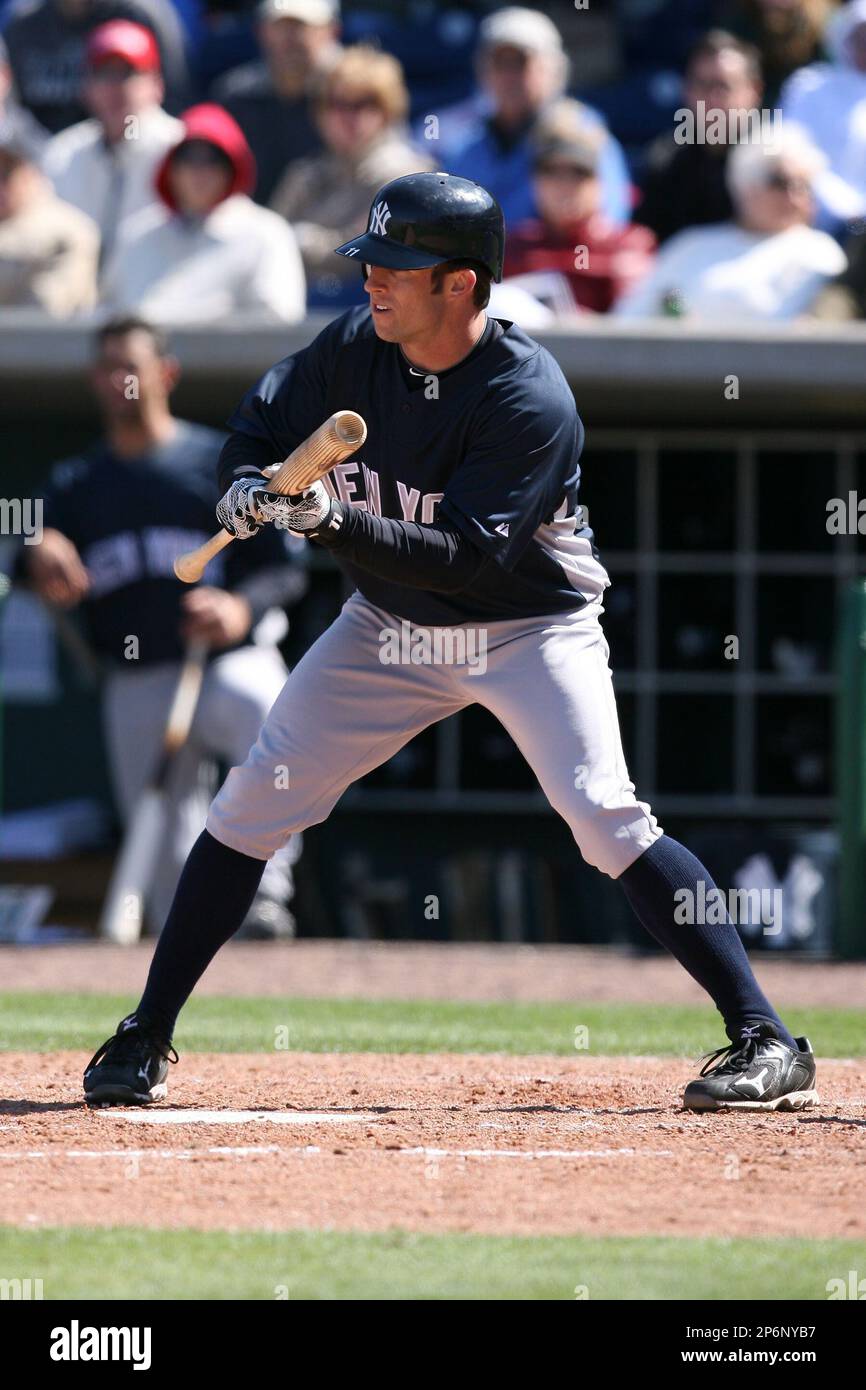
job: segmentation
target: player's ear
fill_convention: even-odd
[[[477,281],[476,272],[470,268],[465,268],[456,272],[451,278],[450,291],[452,297],[463,297],[467,295],[471,296]]]

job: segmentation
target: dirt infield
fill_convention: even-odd
[[[866,1237],[866,1062],[823,1062],[819,1071],[822,1107],[799,1115],[700,1116],[681,1111],[678,1097],[694,1066],[679,1059],[282,1054],[276,1055],[187,1055],[171,1077],[170,1112],[220,1111],[203,1123],[152,1123],[167,1109],[87,1111],[80,1103],[79,1079],[85,1054],[6,1054],[7,1098],[0,1103],[0,1222],[19,1225],[76,1224],[276,1230],[302,1227],[535,1234],[550,1233]],[[232,1111],[256,1111],[233,1122]]]
[[[661,1004],[706,1004],[706,995],[667,954],[631,955],[615,948],[471,943],[416,943],[302,940],[287,944],[233,943],[218,954],[197,988],[197,996],[208,994],[348,998],[452,999],[465,1001],[596,1002],[655,1002]],[[96,942],[22,949],[0,945],[0,981],[6,990],[140,993],[154,943],[118,947]],[[756,953],[751,957],[761,984],[779,1007],[866,1007],[866,963],[826,962]]]

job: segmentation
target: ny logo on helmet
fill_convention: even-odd
[[[384,203],[377,203],[373,208],[371,212],[369,231],[374,234],[387,235],[387,225],[391,217],[387,202]]]

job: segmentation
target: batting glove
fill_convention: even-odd
[[[258,512],[257,498],[263,494],[261,484],[254,478],[243,478],[234,483],[217,505],[216,514],[221,526],[237,539],[248,539],[259,531],[263,519]]]
[[[259,490],[256,499],[257,514],[263,520],[272,521],[277,528],[309,535],[328,525],[334,511],[334,501],[321,481],[316,481],[300,495],[286,496]]]

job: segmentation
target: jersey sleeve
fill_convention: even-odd
[[[538,527],[552,518],[569,490],[577,487],[583,428],[566,382],[536,376],[531,383],[513,382],[506,391],[493,392],[489,407],[478,421],[464,459],[448,483],[438,513],[455,525],[478,547],[509,571],[514,568]]]
[[[227,422],[229,429],[266,441],[271,448],[273,461],[282,460],[320,426],[326,417],[328,382],[340,341],[340,319],[325,328],[308,346],[285,358],[269,369],[244,396]]]

